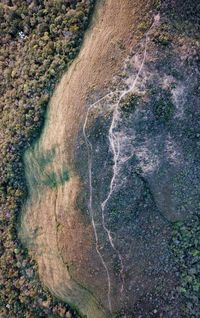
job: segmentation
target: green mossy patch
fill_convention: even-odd
[[[53,163],[55,159],[56,153],[56,148],[54,147],[48,151],[42,152],[40,149],[38,152],[38,143],[29,152],[26,159],[28,163],[29,167],[27,172],[28,176],[27,178],[30,186],[30,191],[37,191],[39,187],[44,187],[55,188],[64,185],[65,182],[69,181],[70,177],[70,173],[66,167],[62,167],[57,170],[54,170]]]
[[[69,176],[69,172],[65,169],[64,168],[60,175],[53,171],[51,173],[47,174],[45,179],[41,181],[41,184],[50,188],[56,188],[56,187],[64,185],[64,183],[68,181],[70,177]]]
[[[47,151],[47,152],[40,155],[39,156],[37,159],[37,161],[41,168],[45,168],[48,164],[52,163],[52,162],[55,157],[55,148],[50,149],[52,150]]]

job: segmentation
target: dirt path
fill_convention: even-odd
[[[122,70],[124,61],[131,49],[140,38],[134,34],[140,24],[143,20],[144,16],[150,9],[152,2],[143,1],[135,2],[131,0],[104,0],[98,1],[91,26],[85,37],[82,49],[78,57],[73,63],[58,85],[52,98],[44,131],[40,139],[33,149],[27,152],[25,157],[27,178],[31,195],[24,209],[20,234],[22,239],[28,246],[38,263],[41,280],[45,283],[54,294],[74,305],[89,318],[98,318],[109,317],[107,300],[104,296],[105,292],[105,275],[102,271],[102,266],[95,252],[93,233],[89,218],[82,215],[77,207],[77,198],[81,187],[80,180],[74,169],[74,149],[78,134],[82,128],[88,105],[88,98],[94,101],[108,92],[114,76]],[[90,284],[81,286],[73,275],[73,264],[79,262],[85,266],[86,275],[91,276],[95,273],[95,280],[102,280],[102,285],[99,290],[95,290],[95,281],[90,280]],[[67,255],[68,260],[64,259],[62,254]],[[69,181],[65,182],[68,178],[63,177],[69,174]]]

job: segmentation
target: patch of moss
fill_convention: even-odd
[[[55,148],[54,148],[50,150],[38,157],[37,161],[41,168],[44,168],[45,167],[52,162],[55,156]]]
[[[69,173],[65,168],[61,173],[61,175],[60,175],[53,171],[51,173],[47,174],[47,173],[45,174],[46,178],[40,182],[42,183],[42,184],[51,188],[54,188],[59,186],[62,185],[69,180]]]
[[[57,187],[58,183],[57,180],[57,176],[55,172],[50,172],[52,173],[48,174],[46,179],[44,180],[42,180],[42,184],[51,188],[53,188]]]
[[[64,169],[63,169],[60,179],[60,183],[62,186],[65,182],[69,181],[69,177],[70,178],[68,170]]]

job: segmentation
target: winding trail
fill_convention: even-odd
[[[149,33],[154,26],[159,22],[159,15],[154,16],[154,22],[148,31],[145,36],[145,40],[143,56],[140,66],[135,78],[129,88],[125,90],[117,90],[115,93],[114,91],[107,94],[89,106],[83,127],[83,134],[87,148],[88,158],[88,165],[89,187],[89,202],[88,206],[92,224],[95,238],[96,246],[96,251],[100,258],[102,264],[105,269],[107,277],[107,296],[109,308],[110,312],[112,312],[111,291],[111,279],[108,267],[100,250],[98,233],[94,217],[93,200],[92,172],[93,162],[93,149],[92,145],[87,136],[86,130],[89,114],[99,103],[103,101],[107,98],[111,96],[116,96],[116,93],[120,94],[117,103],[114,104],[113,109],[113,114],[108,137],[111,151],[113,155],[113,173],[109,188],[109,191],[105,199],[101,204],[101,215],[103,228],[108,238],[110,244],[115,253],[117,254],[120,265],[121,286],[120,290],[121,296],[125,288],[125,272],[124,274],[125,267],[123,257],[118,249],[115,244],[113,236],[110,230],[106,224],[105,210],[112,195],[115,189],[116,183],[116,178],[118,174],[121,164],[123,164],[133,156],[132,153],[125,161],[120,158],[121,153],[120,144],[120,134],[115,133],[118,123],[120,119],[120,109],[119,111],[120,104],[124,97],[126,97],[129,93],[133,93],[144,66],[146,60],[148,43],[149,41]]]

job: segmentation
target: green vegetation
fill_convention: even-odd
[[[55,156],[55,148],[54,148],[49,151],[45,153],[41,153],[43,154],[39,155],[39,158],[37,158],[37,161],[41,168],[41,169],[43,168],[52,162]]]
[[[170,44],[171,40],[168,34],[166,33],[160,33],[159,35],[154,38],[154,42],[162,45],[166,46]]]
[[[51,172],[49,175],[48,174],[46,179],[42,181],[43,184],[51,188],[55,188],[57,185],[57,176],[55,172]]]
[[[65,169],[63,169],[62,174],[60,178],[60,184],[62,185],[69,180],[69,172]]]
[[[54,188],[60,186],[58,185],[62,185],[69,180],[69,175],[68,171],[64,169],[61,173],[61,175],[60,176],[55,173],[54,171],[48,174],[46,172],[46,177],[43,181],[42,179],[42,184],[51,188]]]
[[[153,40],[155,43],[159,45],[159,44],[163,46],[167,46],[172,42],[173,38],[172,31],[171,33],[170,27],[167,23],[163,23],[159,29],[155,32]]]
[[[160,88],[158,91],[157,89],[153,91],[153,111],[156,119],[160,121],[160,122],[167,123],[173,116],[175,109],[175,107],[172,101],[171,94],[170,90],[165,90]]]
[[[48,103],[56,84],[63,73],[78,53],[94,2],[93,0],[82,1],[78,0],[31,0],[27,1],[19,0],[7,0],[0,4],[1,35],[0,42],[1,91],[0,100],[0,119],[1,127],[0,136],[1,140],[0,153],[1,170],[0,191],[0,203],[1,207],[0,224],[1,241],[0,248],[0,317],[7,317],[29,318],[38,317],[47,317],[51,315],[64,316],[68,306],[54,300],[50,294],[41,285],[37,273],[37,266],[20,244],[17,236],[16,225],[21,206],[26,198],[27,192],[24,177],[24,169],[22,160],[24,152],[40,133]],[[50,173],[50,186],[62,184],[69,179],[68,170],[63,169],[58,177],[54,172]],[[55,154],[54,150],[46,156],[41,157],[41,167],[47,165],[52,161]]]
[[[139,95],[133,94],[129,94],[122,102],[121,109],[125,116],[128,116],[135,111],[136,107],[139,105],[140,99],[141,97]]]
[[[179,222],[175,223],[174,228],[174,232],[173,239],[171,245],[173,253],[176,258],[177,262],[180,272],[181,284],[180,291],[184,299],[183,318],[194,318],[199,317],[200,299],[199,300],[200,288],[200,216],[194,216],[191,221],[183,222]]]
[[[29,159],[28,159],[30,163],[29,172],[28,171],[29,176],[28,178],[30,183],[30,187],[40,187],[40,191],[44,186],[47,187],[53,188],[64,185],[64,183],[68,181],[70,177],[69,172],[65,167],[61,167],[61,168],[55,171],[53,166],[51,164],[55,158],[56,154],[56,150],[54,146],[51,150],[45,151],[43,151],[39,150],[38,144],[36,142],[35,147],[33,154],[29,152]]]

